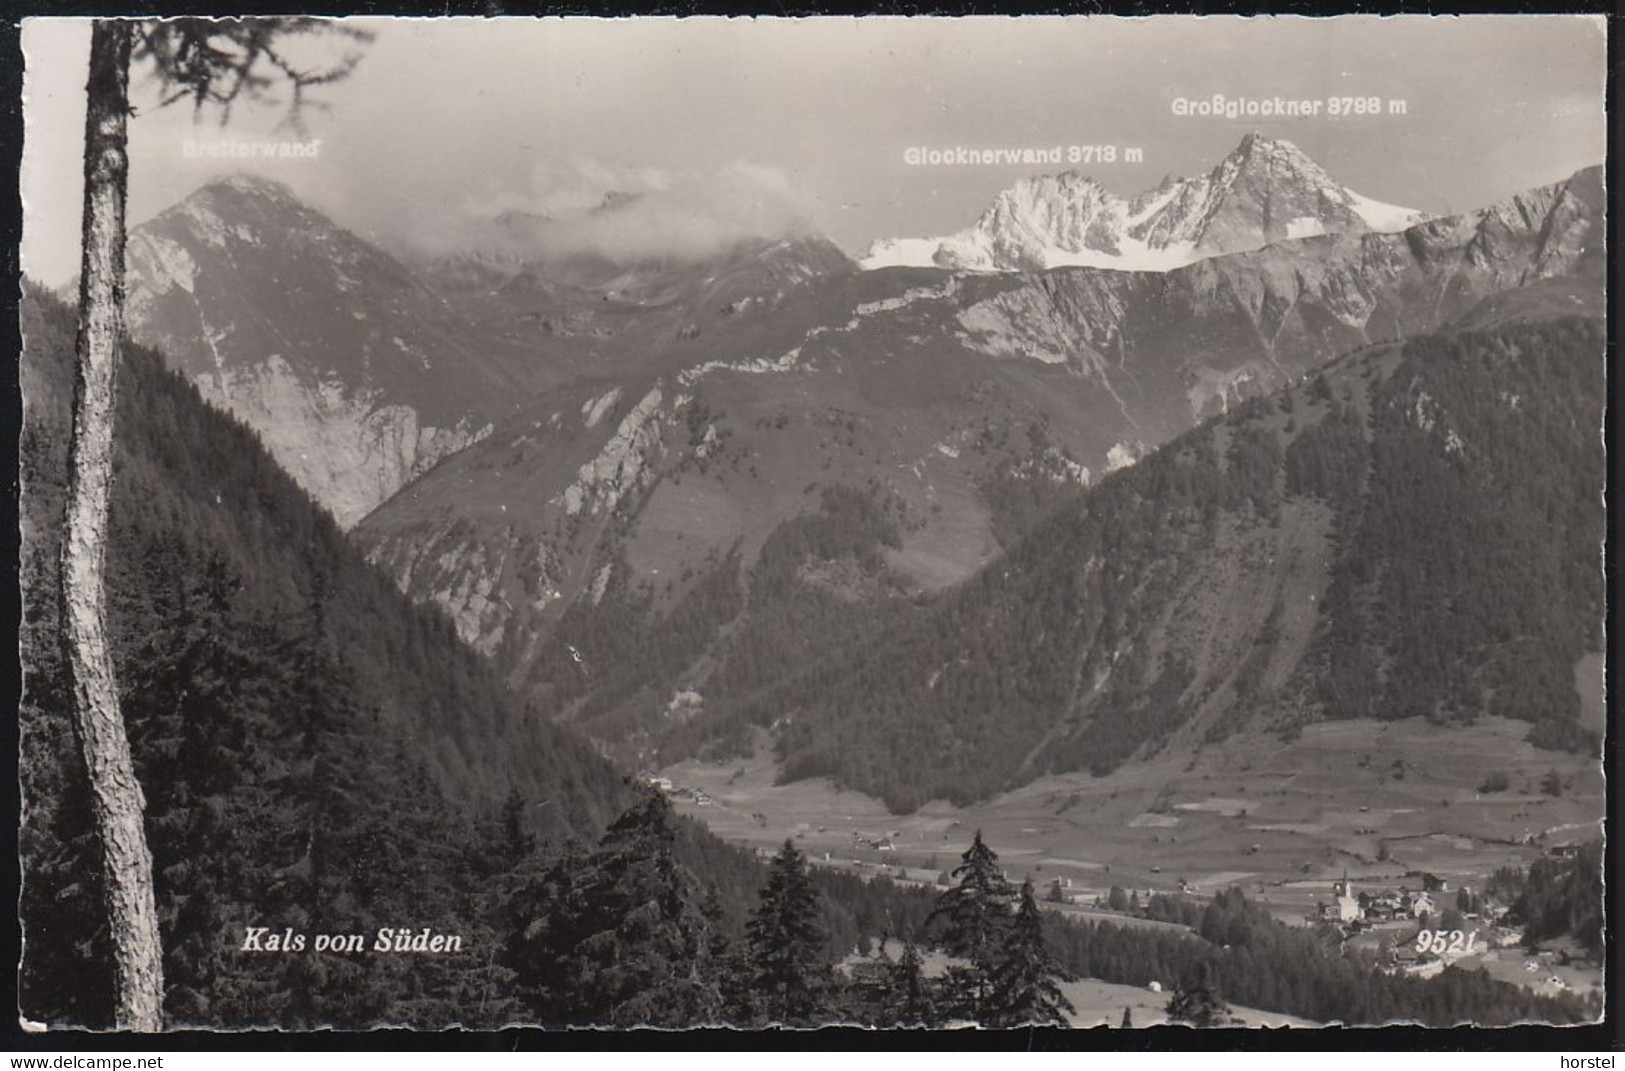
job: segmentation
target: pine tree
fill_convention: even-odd
[[[1226,1025],[1230,1015],[1230,1010],[1218,993],[1212,981],[1211,964],[1204,962],[1195,981],[1178,987],[1167,1004],[1167,1012],[1170,1022],[1187,1024],[1195,1027],[1206,1028]]]
[[[1028,1025],[1067,1025],[1064,1013],[1075,1010],[1056,984],[1063,974],[1049,953],[1044,940],[1042,921],[1030,879],[1021,886],[1018,910],[1011,925],[1003,957],[993,975],[988,1017],[989,1025],[1008,1027]]]
[[[575,945],[585,935],[575,928],[585,919],[587,906],[580,898],[577,881],[588,865],[589,854],[586,848],[572,838],[547,859],[534,859],[509,876],[513,889],[498,918],[506,933],[497,963],[513,973],[516,992],[533,1019],[547,1025],[566,1022],[573,1007],[570,967]]]
[[[170,600],[171,620],[149,630],[125,679],[124,708],[134,752],[146,760],[137,762],[137,774],[147,786],[147,820],[154,859],[173,863],[158,869],[155,882],[160,922],[168,941],[164,951],[166,1017],[173,1023],[207,1023],[216,1018],[217,988],[231,976],[231,930],[218,888],[238,835],[227,820],[225,802],[246,797],[241,756],[246,736],[238,681],[251,673],[251,662],[231,646],[232,630],[227,618],[233,584],[225,577],[218,557],[212,554],[202,570],[172,543],[150,563],[168,574],[153,584]]]
[[[892,978],[885,1024],[903,1027],[927,1027],[936,1025],[938,1018],[930,980],[925,976],[921,957],[913,940],[905,940],[903,953],[891,968]]]
[[[996,853],[985,845],[979,829],[970,847],[962,854],[962,863],[952,871],[957,884],[940,895],[926,923],[928,927],[942,919],[945,927],[938,942],[946,952],[969,961],[969,967],[949,972],[962,1012],[979,1019],[986,1009],[988,988],[1009,924],[1014,891],[998,866]]]
[[[527,827],[525,816],[528,801],[515,787],[505,799],[501,807],[499,820],[502,851],[507,857],[506,862],[512,867],[530,856],[535,849],[535,837]]]
[[[161,1030],[163,977],[151,855],[144,828],[142,791],[135,777],[107,633],[105,571],[108,504],[111,496],[116,374],[123,321],[129,60],[133,41],[132,24],[112,19],[93,23],[85,146],[83,245],[69,493],[61,561],[61,603],[65,645],[73,689],[76,730],[92,788],[93,811],[102,848],[106,903],[115,954],[118,1027],[147,1032]]]
[[[1134,1024],[1130,1007],[1125,1006],[1120,1024],[1120,1028],[1129,1029],[1134,1028]]]
[[[132,60],[151,67],[164,89],[163,105],[189,96],[198,108],[217,103],[226,115],[238,97],[261,97],[278,77],[293,87],[291,118],[297,122],[306,87],[338,81],[354,67],[356,55],[330,71],[298,70],[280,50],[281,39],[293,34],[319,34],[337,25],[312,18],[218,19],[180,18],[165,20],[99,19],[92,23],[85,134],[81,264],[69,489],[61,556],[61,607],[78,737],[92,790],[93,812],[102,848],[105,898],[114,951],[117,1026],[148,1033],[162,1028],[163,970],[151,853],[144,827],[142,788],[136,779],[108,636],[106,578],[108,515],[113,479],[113,431],[124,316],[129,93]],[[340,28],[336,31],[363,40],[366,33]],[[267,77],[262,61],[277,73]]]
[[[753,976],[748,951],[731,937],[721,894],[715,884],[708,884],[705,895],[700,905],[700,911],[708,926],[708,951],[711,958],[722,1007],[721,1018],[730,1023],[747,1022],[756,1017],[752,989]]]
[[[800,1026],[815,1023],[825,1008],[830,969],[822,960],[823,937],[818,899],[808,877],[805,857],[788,838],[770,865],[767,885],[761,890],[759,904],[747,925],[746,936],[752,976],[752,996],[758,1013],[770,1022]]]
[[[516,912],[518,931],[511,935],[505,964],[513,968],[547,1024],[678,1027],[720,1022],[723,1007],[712,943],[712,923],[700,909],[701,894],[695,877],[677,862],[671,806],[660,793],[646,789],[640,800],[613,822],[592,854],[566,853],[520,896],[529,901]]]

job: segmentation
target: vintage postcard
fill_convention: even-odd
[[[24,24],[21,844],[20,1020],[29,1029],[607,1028],[1496,1026],[1594,1024],[1603,1018],[1605,37],[1601,16],[1087,18],[28,19]]]

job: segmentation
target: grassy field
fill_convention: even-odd
[[[1403,721],[1352,720],[1309,726],[1297,741],[1238,736],[1193,756],[1167,757],[1127,766],[1102,779],[1083,774],[1046,778],[967,809],[936,801],[909,815],[893,815],[871,796],[840,790],[826,779],[779,785],[766,742],[751,760],[720,763],[689,760],[662,771],[678,786],[702,790],[712,799],[707,807],[679,798],[678,805],[728,840],[770,849],[791,838],[816,860],[937,872],[954,865],[978,827],[1016,880],[1029,876],[1040,886],[1061,877],[1076,894],[1099,895],[1113,886],[1173,892],[1185,881],[1201,894],[1237,884],[1287,918],[1302,917],[1344,872],[1357,883],[1398,884],[1408,870],[1427,870],[1458,886],[1478,887],[1496,867],[1531,862],[1542,850],[1524,840],[1546,833],[1552,841],[1578,839],[1597,826],[1605,806],[1600,765],[1581,756],[1538,750],[1523,742],[1524,724],[1496,718],[1445,730],[1416,719]],[[1478,791],[1490,771],[1507,774],[1509,788],[1493,794]],[[1541,793],[1540,780],[1554,769],[1566,786],[1558,798]]]

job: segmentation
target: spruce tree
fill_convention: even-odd
[[[711,923],[699,908],[701,893],[696,880],[676,859],[673,818],[668,801],[658,792],[644,791],[640,800],[614,821],[590,856],[567,854],[522,894],[528,901],[517,914],[518,931],[510,938],[507,961],[531,996],[546,1025],[585,1025],[681,1027],[720,1022],[723,1005],[712,955]]]
[[[1222,1026],[1228,1023],[1230,1010],[1219,994],[1212,980],[1211,964],[1204,962],[1195,981],[1180,985],[1170,999],[1167,1008],[1169,1022],[1204,1028]]]
[[[499,817],[500,841],[507,865],[516,866],[535,850],[535,836],[529,831],[525,818],[528,802],[518,788],[512,788],[502,804]]]
[[[821,956],[824,942],[820,921],[820,904],[808,876],[804,856],[788,838],[770,865],[768,883],[761,891],[759,904],[747,925],[746,936],[752,979],[752,996],[757,1012],[769,1022],[802,1026],[817,1022],[826,1005],[830,969]]]
[[[927,921],[928,928],[940,920],[944,926],[938,943],[946,952],[969,961],[969,966],[949,972],[959,1007],[956,1012],[979,1019],[985,1011],[989,985],[1009,924],[1014,891],[998,866],[996,853],[986,846],[978,829],[971,845],[962,856],[962,863],[952,872],[957,884],[940,895]]]
[[[136,777],[108,633],[106,573],[109,507],[114,476],[114,421],[124,325],[128,118],[131,114],[129,83],[132,65],[152,71],[162,86],[161,106],[189,98],[198,109],[217,104],[225,117],[239,99],[261,98],[279,81],[292,88],[290,119],[297,123],[307,89],[343,79],[360,58],[353,54],[330,70],[297,69],[283,52],[286,38],[334,32],[362,41],[368,34],[315,18],[212,19],[176,18],[163,20],[99,19],[92,22],[86,102],[81,264],[69,483],[60,561],[60,607],[78,739],[91,789],[92,810],[102,851],[104,900],[114,955],[117,1026],[124,1030],[152,1032],[162,1029],[164,981],[152,858],[145,827],[143,790]]]
[[[1021,886],[1018,909],[1010,929],[1004,955],[993,975],[987,1018],[989,1025],[1008,1027],[1028,1025],[1067,1025],[1065,1013],[1075,1010],[1058,986],[1062,971],[1050,955],[1043,936],[1042,920],[1029,879]]]
[[[892,977],[885,1025],[904,1027],[928,1027],[936,1025],[938,1018],[930,980],[925,976],[921,957],[912,939],[905,940],[902,956],[891,966]]]
[[[500,906],[497,918],[506,935],[496,961],[513,975],[516,993],[532,1019],[546,1025],[564,1023],[575,1008],[570,967],[575,946],[584,935],[579,928],[586,918],[587,906],[580,897],[577,881],[588,865],[589,850],[573,838],[548,857],[534,857],[505,878],[513,892]]]
[[[751,990],[752,974],[748,953],[731,937],[722,898],[716,885],[708,883],[705,895],[700,904],[700,912],[708,927],[708,950],[721,1002],[721,1019],[731,1023],[747,1022],[755,1016]]]

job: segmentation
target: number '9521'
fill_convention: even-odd
[[[1478,931],[1472,931],[1433,929],[1419,931],[1416,941],[1416,949],[1418,953],[1449,954],[1467,954],[1473,951]]]

